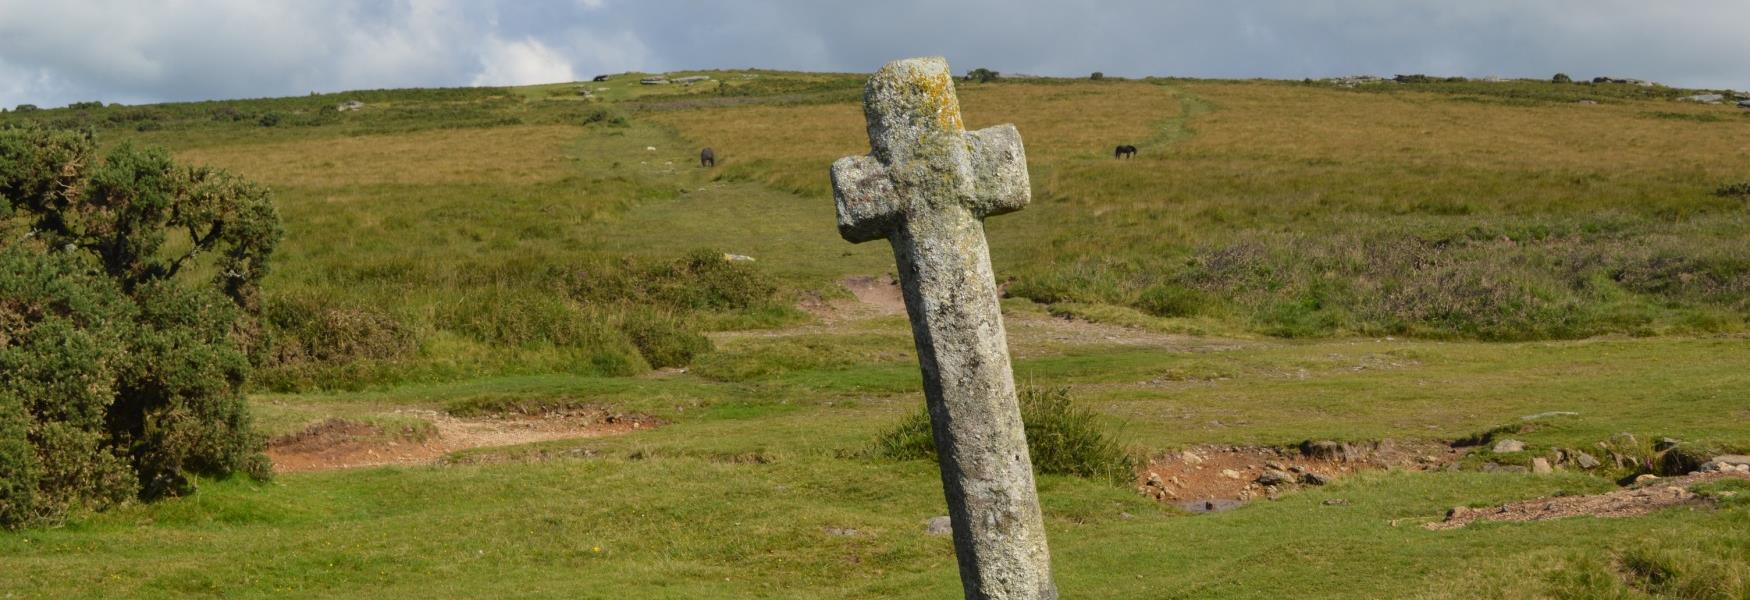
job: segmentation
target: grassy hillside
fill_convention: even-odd
[[[0,113],[0,126],[28,121],[96,129],[102,143],[166,145],[181,161],[225,167],[273,187],[287,232],[263,291],[275,353],[253,380],[256,421],[273,437],[315,431],[332,418],[381,430],[375,450],[418,444],[444,420],[517,424],[588,408],[661,420],[657,429],[451,452],[437,464],[286,473],[269,483],[210,481],[190,497],[78,517],[61,527],[0,534],[0,596],[772,597],[940,597],[958,588],[950,541],[924,533],[923,520],[946,512],[933,464],[869,458],[869,444],[920,406],[921,386],[904,314],[840,283],[893,270],[886,244],[846,244],[836,233],[826,165],[868,149],[858,98],[863,75],[707,70],[713,82],[642,87],[633,73],[598,83],[448,90],[381,90],[305,97]],[[1354,87],[1270,81],[1028,79],[959,86],[969,127],[1015,122],[1027,144],[1035,203],[987,223],[1018,377],[1027,386],[1064,387],[1143,463],[1188,448],[1293,448],[1304,440],[1391,441],[1417,448],[1512,436],[1528,450],[1506,455],[1478,446],[1452,470],[1372,470],[1227,512],[1195,516],[1108,482],[1044,475],[1041,490],[1059,583],[1067,597],[1741,597],[1750,592],[1750,485],[1726,484],[1720,505],[1620,519],[1582,518],[1425,531],[1450,508],[1604,492],[1626,477],[1669,468],[1653,459],[1655,439],[1676,438],[1682,460],[1750,449],[1750,198],[1715,191],[1750,177],[1750,111],[1675,102],[1682,91],[1617,85],[1455,82]],[[1629,464],[1528,474],[1532,457],[1628,453]],[[697,166],[699,147],[716,148],[718,167]],[[1120,142],[1141,148],[1133,161],[1110,156]]]

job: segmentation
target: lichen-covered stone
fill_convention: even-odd
[[[966,133],[946,61],[939,57],[892,62],[872,76],[865,90],[865,111],[872,154],[836,160],[831,170],[841,235],[854,243],[886,238],[892,245],[917,347],[966,598],[1023,599],[1056,598],[1044,529],[1017,401],[998,297],[982,226],[983,217],[1021,210],[1031,198],[1022,139],[1012,125],[1004,125]]]

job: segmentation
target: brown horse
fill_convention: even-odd
[[[715,167],[715,155],[712,148],[706,147],[700,152],[700,163],[701,167]]]
[[[1115,158],[1133,158],[1137,152],[1137,148],[1132,145],[1120,145],[1116,147],[1114,155]]]

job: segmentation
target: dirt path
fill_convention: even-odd
[[[577,410],[534,416],[513,416],[477,419],[461,419],[433,410],[404,410],[395,414],[427,421],[433,428],[428,432],[393,432],[365,423],[334,419],[312,425],[304,431],[272,440],[266,453],[279,473],[331,470],[372,466],[429,464],[450,453],[466,449],[511,446],[546,441],[615,435],[661,425],[658,420],[649,417],[608,414],[604,411]]]
[[[1032,312],[1005,312],[1004,319],[1012,354],[1018,358],[1055,354],[1064,346],[1137,346],[1188,352],[1205,352],[1231,349],[1256,343],[1240,340],[1169,334]],[[904,318],[906,309],[899,284],[891,276],[856,276],[843,279],[839,283],[853,297],[832,299],[806,298],[797,307],[815,317],[814,322],[782,329],[719,332],[710,334],[714,340],[785,337],[789,336],[834,333],[859,322],[883,318]]]

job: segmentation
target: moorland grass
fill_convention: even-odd
[[[208,482],[192,497],[75,517],[61,528],[0,534],[0,596],[841,597],[938,597],[958,588],[950,542],[923,533],[922,520],[945,513],[936,468],[924,461],[872,461],[857,455],[923,402],[910,332],[902,316],[815,322],[792,306],[804,293],[833,298],[836,280],[892,270],[884,244],[846,245],[835,232],[825,165],[867,150],[854,75],[712,72],[726,86],[637,86],[638,74],[615,74],[595,100],[581,100],[572,84],[518,89],[396,90],[274,99],[6,113],[0,121],[39,120],[97,128],[104,141],[155,144],[272,184],[288,232],[263,298],[282,356],[257,372],[252,406],[263,434],[284,435],[332,418],[418,431],[420,409],[474,417],[588,407],[656,416],[670,424],[636,434],[461,452],[443,466],[287,474],[269,483]],[[1641,446],[1668,435],[1699,452],[1748,451],[1745,202],[1714,191],[1744,180],[1746,120],[1723,109],[1670,102],[1667,91],[1533,82],[1443,82],[1362,89],[1282,82],[1002,80],[960,87],[969,126],[1017,122],[1028,144],[1035,204],[988,223],[1019,380],[1073,393],[1087,425],[1142,454],[1207,444],[1291,447],[1306,439],[1446,441],[1495,433],[1527,442],[1527,456],[1477,455],[1507,464],[1560,449]],[[1088,597],[1743,597],[1750,511],[1742,490],[1706,488],[1720,509],[1423,531],[1448,508],[1604,491],[1629,470],[1601,474],[1371,473],[1226,513],[1189,517],[1103,481],[1043,474],[1039,481],[1059,585]],[[718,168],[695,167],[700,145],[718,148]],[[1116,143],[1138,144],[1138,159],[1111,160]],[[367,103],[361,111],[324,111],[347,98]],[[707,261],[721,252],[753,256],[754,263]],[[631,376],[682,362],[664,378]],[[1123,324],[1115,331],[1053,317]]]

